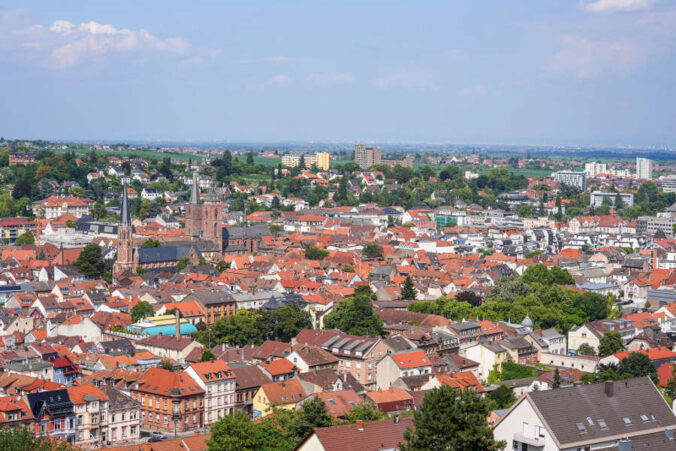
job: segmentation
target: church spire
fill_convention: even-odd
[[[131,222],[129,205],[126,181],[123,185],[122,202],[120,216],[120,220],[119,225],[123,226],[127,226],[131,225]]]
[[[190,203],[194,204],[198,204],[199,202],[199,187],[198,174],[196,170],[193,174],[193,180],[191,192],[191,196]]]

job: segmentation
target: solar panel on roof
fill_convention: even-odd
[[[369,348],[371,346],[371,342],[369,342],[367,341],[356,349],[356,352],[362,352]]]
[[[344,351],[349,351],[356,347],[359,344],[363,342],[363,341],[364,340],[358,339],[348,344],[344,349]]]
[[[327,348],[341,337],[337,335],[331,338],[323,344],[322,345],[321,347],[323,348]]]
[[[332,346],[335,349],[339,349],[352,339],[349,338],[344,338],[344,339],[339,341],[339,342]]]

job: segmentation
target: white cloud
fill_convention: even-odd
[[[101,24],[93,21],[83,22],[77,25],[67,20],[56,20],[48,28],[34,21],[33,17],[21,10],[0,11],[0,28],[3,32],[0,36],[0,55],[11,56],[36,64],[56,68],[70,67],[90,58],[99,58],[115,54],[147,53],[184,53],[190,45],[180,37],[158,38],[146,30],[119,29],[110,24]]]
[[[574,36],[565,36],[562,42],[563,46],[561,50],[548,59],[547,74],[554,76],[570,76],[580,79],[587,79],[609,74],[620,75],[625,75],[631,72],[647,60],[647,56],[639,45],[626,41],[596,41]]]
[[[308,76],[308,80],[311,84],[324,86],[329,85],[339,85],[349,83],[355,79],[351,73],[315,73]]]
[[[291,82],[291,78],[284,74],[276,74],[263,82],[253,86],[252,87],[254,90],[261,91],[271,88],[279,87],[287,85]]]
[[[602,13],[625,12],[645,10],[652,8],[655,4],[657,0],[597,0],[593,2],[585,2],[581,3],[581,7],[586,11],[592,13]]]
[[[433,75],[427,72],[419,71],[414,71],[410,72],[404,71],[398,71],[387,75],[376,78],[375,83],[374,83],[377,88],[386,89],[398,88],[408,90],[437,90],[438,86]]]
[[[74,24],[68,21],[64,20],[56,20],[49,29],[55,33],[67,35],[73,33]]]

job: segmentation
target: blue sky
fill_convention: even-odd
[[[354,141],[513,144],[676,146],[676,6],[672,0],[388,1],[124,1],[0,1],[0,93],[4,102],[0,114],[0,135],[15,138],[138,140]]]

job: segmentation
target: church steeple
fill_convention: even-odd
[[[127,189],[126,181],[123,185],[122,202],[120,216],[120,220],[119,225],[124,226],[132,225],[131,224],[130,212],[129,205]]]
[[[117,252],[117,259],[114,265],[113,274],[117,274],[124,270],[132,270],[134,266],[133,234],[127,189],[127,184],[123,183],[122,203],[120,213],[120,219],[118,229]]]
[[[193,174],[193,181],[191,191],[191,196],[190,203],[193,204],[198,204],[199,202],[199,183],[198,174],[196,170]]]

